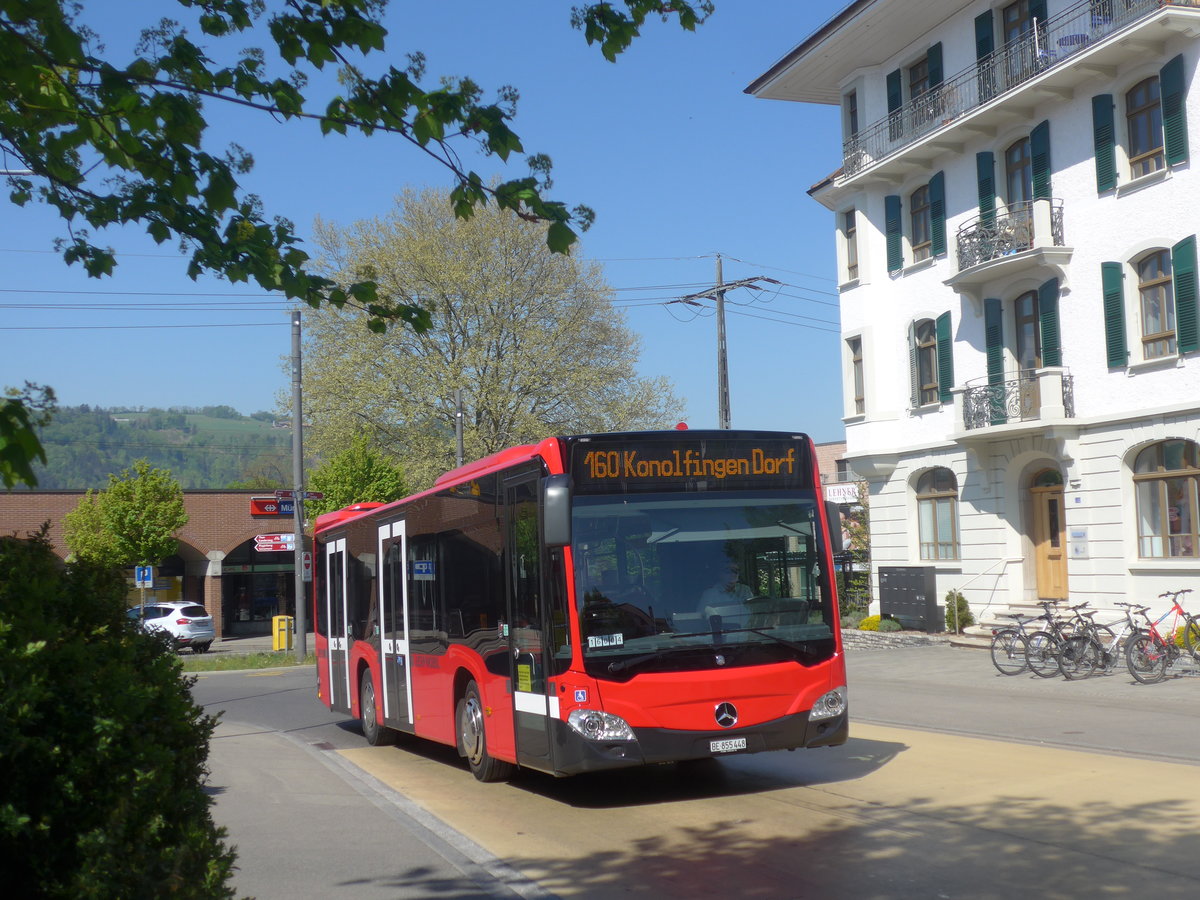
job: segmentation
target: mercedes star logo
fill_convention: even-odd
[[[734,726],[738,720],[738,714],[736,708],[731,703],[723,702],[716,707],[715,712],[715,720],[721,727],[726,728]]]

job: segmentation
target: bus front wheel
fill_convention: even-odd
[[[465,757],[475,778],[484,782],[500,781],[510,778],[516,768],[512,764],[494,759],[488,752],[485,732],[484,713],[479,690],[475,682],[471,681],[467,685],[464,695],[457,703],[456,716],[459,754]]]

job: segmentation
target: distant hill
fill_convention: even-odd
[[[185,489],[220,489],[232,487],[284,487],[292,478],[290,420],[285,427],[277,427],[272,413],[260,412],[246,417],[231,407],[105,408],[86,406],[60,407],[40,435],[49,462],[35,468],[39,490],[106,488],[109,474],[118,474],[142,457],[155,467],[169,470]]]

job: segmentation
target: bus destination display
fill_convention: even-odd
[[[694,489],[742,489],[767,486],[793,488],[805,487],[802,475],[808,466],[800,441],[706,440],[702,441],[581,442],[572,447],[572,477],[577,491],[587,492],[623,490]]]

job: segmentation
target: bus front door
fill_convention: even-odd
[[[326,553],[325,620],[328,624],[328,659],[331,709],[349,713],[351,692],[347,657],[349,648],[346,601],[346,539],[339,539],[326,544]]]
[[[553,771],[549,717],[552,699],[546,678],[544,621],[540,532],[538,514],[538,476],[535,471],[505,483],[506,527],[505,565],[509,624],[509,651],[512,661],[512,687],[517,758],[520,764],[545,771]]]
[[[383,704],[385,726],[411,731],[413,721],[408,626],[405,600],[407,581],[405,575],[405,523],[401,521],[380,526],[378,534],[379,544],[378,557],[381,561],[379,581]]]

